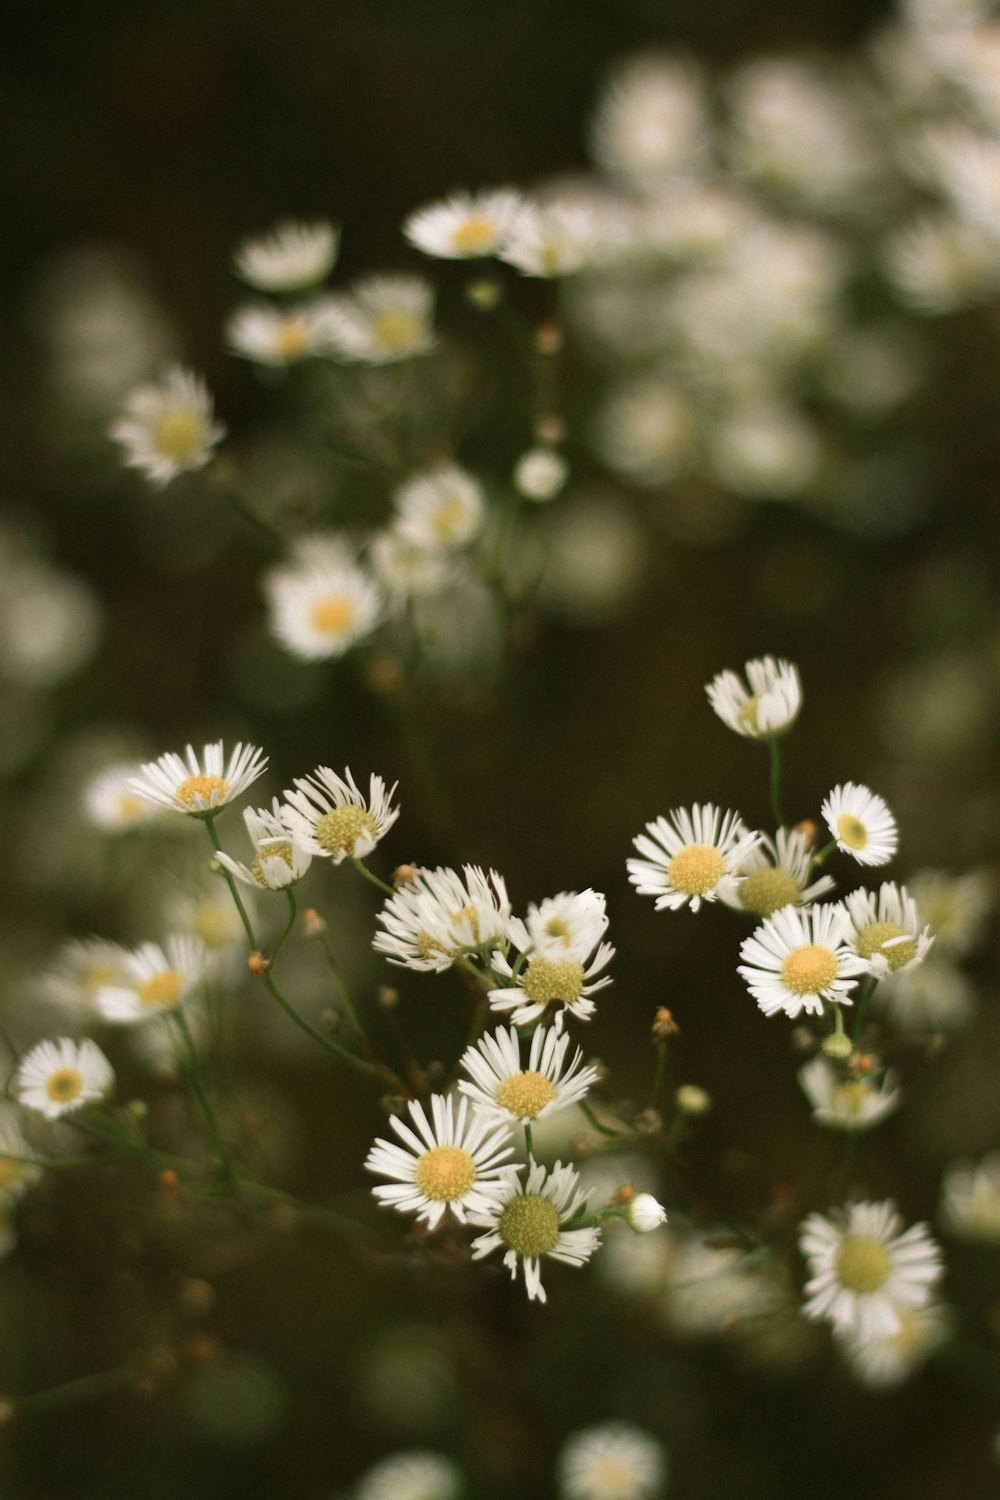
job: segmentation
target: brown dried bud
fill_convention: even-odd
[[[538,352],[543,355],[550,356],[559,353],[563,347],[564,337],[562,328],[553,321],[547,321],[538,326],[535,332],[535,345]]]
[[[552,413],[538,419],[535,424],[534,429],[535,436],[539,442],[555,447],[564,441],[566,434],[566,424],[562,419]]]
[[[660,1131],[663,1127],[662,1117],[658,1111],[652,1108],[647,1108],[637,1114],[633,1122],[634,1128],[637,1133],[651,1135]]]
[[[254,951],[249,956],[247,960],[247,967],[250,973],[257,977],[261,977],[267,973],[272,966],[272,961],[264,956],[260,951]]]
[[[303,933],[308,937],[319,937],[327,932],[327,924],[325,920],[315,909],[310,907],[305,909],[302,916]]]
[[[343,1018],[340,1012],[333,1008],[327,1008],[321,1013],[319,1018],[321,1026],[330,1034],[334,1034],[340,1029],[343,1024]]]
[[[398,990],[390,986],[382,985],[376,990],[375,999],[378,1006],[386,1010],[392,1010],[397,1006],[400,998]]]
[[[876,1065],[872,1055],[854,1052],[848,1059],[848,1067],[854,1073],[863,1075],[871,1073]]]
[[[181,1180],[177,1172],[172,1169],[165,1169],[160,1173],[159,1180],[160,1186],[164,1193],[171,1197],[178,1197],[182,1190]]]
[[[381,1107],[387,1114],[392,1115],[400,1116],[404,1113],[406,1106],[406,1100],[403,1095],[395,1094],[388,1094],[381,1097],[379,1102]]]
[[[817,1046],[817,1040],[813,1032],[807,1026],[799,1025],[792,1028],[790,1035],[790,1041],[794,1050],[804,1054],[813,1052]]]
[[[415,879],[417,872],[417,867],[411,864],[402,864],[395,869],[392,878],[392,883],[397,889],[406,884],[410,883]]]
[[[623,1207],[636,1197],[636,1188],[632,1185],[627,1183],[619,1186],[616,1190],[613,1196],[613,1201],[616,1206]]]
[[[665,1007],[659,1007],[655,1013],[652,1028],[652,1036],[654,1041],[658,1043],[666,1042],[669,1038],[680,1034],[680,1029],[674,1019],[670,1010]]]
[[[805,835],[808,846],[814,846],[819,830],[817,823],[813,820],[809,819],[805,819],[796,824],[793,831]]]
[[[4,1395],[0,1395],[0,1427],[8,1425],[13,1419],[15,1415],[15,1405],[11,1398]]]
[[[184,1343],[181,1351],[184,1358],[190,1363],[198,1365],[204,1365],[214,1363],[222,1356],[222,1346],[220,1341],[200,1332]]]

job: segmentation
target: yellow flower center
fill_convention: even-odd
[[[584,977],[583,965],[574,961],[558,962],[541,957],[534,957],[529,963],[521,982],[525,994],[533,1003],[543,1005],[559,1000],[569,1004],[578,999],[582,992]]]
[[[127,824],[143,821],[149,815],[150,805],[145,799],[140,798],[132,793],[126,791],[119,793],[117,800],[117,808],[118,816],[122,824]]]
[[[797,904],[800,896],[800,888],[792,875],[784,868],[762,868],[749,874],[741,883],[739,889],[739,900],[744,909],[764,917],[770,916],[773,912],[788,904]]]
[[[65,1103],[74,1100],[82,1093],[84,1085],[83,1077],[79,1071],[73,1068],[67,1067],[56,1070],[48,1076],[45,1087],[48,1097],[55,1102]]]
[[[157,1006],[165,1008],[174,1008],[179,1004],[182,990],[185,982],[185,976],[180,970],[166,969],[148,979],[137,986],[137,993],[141,1003],[147,1006]]]
[[[441,546],[446,546],[454,542],[460,534],[468,513],[466,504],[462,499],[452,496],[444,499],[439,503],[434,512],[431,527],[435,539]]]
[[[525,1257],[537,1257],[554,1249],[559,1237],[559,1217],[555,1205],[537,1193],[513,1196],[504,1207],[499,1217],[497,1230],[503,1242],[508,1248]]]
[[[473,217],[468,219],[454,231],[452,238],[453,249],[462,254],[471,255],[485,252],[490,249],[496,237],[496,226],[490,219],[483,217]]]
[[[556,1088],[550,1080],[536,1071],[522,1071],[506,1078],[498,1089],[495,1102],[519,1119],[535,1119],[543,1108],[556,1097]]]
[[[417,1161],[415,1172],[416,1185],[429,1199],[440,1202],[449,1202],[461,1198],[474,1184],[476,1177],[476,1166],[470,1154],[462,1148],[451,1145],[441,1145],[428,1150]]]
[[[855,943],[860,956],[867,959],[878,953],[885,958],[891,971],[901,969],[916,956],[916,945],[908,933],[899,925],[887,922],[878,922],[867,925],[859,933]],[[886,946],[891,939],[906,939]]]
[[[271,885],[264,873],[262,861],[276,859],[282,861],[291,870],[293,862],[293,850],[290,842],[275,842],[262,847],[251,863],[250,871],[258,885],[265,889],[270,889]]]
[[[9,1191],[17,1186],[27,1174],[27,1169],[23,1164],[0,1157],[0,1192]]]
[[[838,971],[838,961],[833,951],[826,946],[810,943],[795,949],[785,959],[781,968],[781,977],[787,988],[797,995],[818,994],[836,978]]]
[[[459,924],[467,921],[470,931],[473,945],[477,947],[481,946],[479,914],[476,908],[470,904],[449,914],[452,923]],[[455,952],[460,952],[468,945],[460,943],[455,948]]]
[[[869,1295],[879,1290],[889,1278],[892,1268],[891,1258],[883,1243],[870,1236],[849,1236],[843,1240],[836,1256],[835,1269],[839,1281],[848,1290],[860,1295]]]
[[[420,319],[410,312],[402,309],[383,313],[374,319],[372,327],[373,341],[384,353],[400,355],[407,353],[420,342],[423,332],[423,325]]]
[[[872,1091],[870,1084],[863,1080],[848,1080],[837,1085],[832,1092],[831,1101],[833,1112],[853,1118],[859,1117]]]
[[[634,1463],[619,1455],[608,1454],[595,1461],[587,1486],[589,1492],[603,1500],[629,1500],[645,1487]]]
[[[185,779],[175,788],[175,796],[193,810],[206,806],[213,807],[224,801],[229,791],[229,783],[225,778],[207,773],[201,773]]]
[[[276,352],[282,360],[290,362],[300,357],[308,350],[311,341],[309,329],[302,319],[293,317],[286,317],[277,329],[275,341]]]
[[[343,853],[352,854],[357,841],[362,834],[375,835],[376,829],[374,819],[364,807],[353,804],[346,804],[331,809],[320,818],[315,831],[317,841],[325,851],[332,855]]]
[[[353,601],[341,595],[332,595],[314,602],[310,616],[313,627],[324,634],[341,635],[350,629],[356,617],[356,608]]]
[[[860,850],[865,847],[869,839],[868,831],[862,822],[855,816],[845,813],[839,816],[837,823],[837,834],[840,842],[855,850]]]
[[[93,997],[97,991],[105,986],[118,984],[121,980],[121,970],[111,962],[97,961],[86,966],[80,973],[80,986],[87,997]]]
[[[237,915],[231,901],[218,899],[204,899],[198,903],[194,911],[192,927],[195,934],[207,948],[215,950],[225,947],[235,939],[237,931],[234,921]]]
[[[725,872],[724,858],[716,847],[695,843],[682,848],[670,861],[667,871],[671,886],[689,896],[700,896],[714,889]]]
[[[422,929],[416,936],[415,943],[418,952],[423,959],[429,960],[437,954],[447,954],[448,951],[440,941],[432,937]]]
[[[738,723],[753,734],[759,733],[758,717],[759,695],[753,695],[744,703],[738,711],[736,717]]]
[[[153,445],[164,456],[178,463],[182,463],[196,456],[204,447],[206,439],[206,427],[203,417],[189,408],[179,407],[165,411],[155,425],[152,432]]]
[[[546,923],[545,930],[547,936],[560,939],[568,947],[571,940],[571,933],[568,924],[560,918],[552,918]]]

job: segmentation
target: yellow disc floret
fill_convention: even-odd
[[[402,309],[384,313],[375,318],[372,329],[374,342],[385,354],[405,355],[419,343],[423,334],[423,324],[415,315]]]
[[[435,540],[442,546],[449,546],[459,538],[468,514],[468,507],[460,497],[452,496],[445,498],[436,506],[431,523],[431,527]]]
[[[196,412],[185,406],[166,410],[156,423],[152,432],[152,442],[160,454],[176,463],[183,463],[195,457],[204,448],[206,441],[206,426],[203,418]]]
[[[209,773],[200,773],[184,780],[175,789],[175,796],[193,810],[215,807],[224,801],[229,791],[229,782],[223,777]]]
[[[738,709],[736,716],[737,722],[752,734],[759,733],[758,715],[759,695],[753,695]]]
[[[429,1199],[439,1202],[450,1202],[461,1198],[474,1184],[476,1177],[476,1166],[470,1154],[462,1148],[451,1145],[442,1145],[433,1148],[423,1154],[416,1163],[415,1178],[416,1185]]]
[[[869,834],[864,824],[856,817],[850,814],[845,813],[840,815],[837,821],[837,834],[840,842],[853,850],[861,850],[866,846],[869,840]]]
[[[536,957],[530,960],[521,982],[525,995],[535,1004],[544,1005],[557,1000],[569,1004],[579,998],[583,990],[584,974],[583,964],[572,961],[559,962],[540,957]]]
[[[868,1081],[860,1079],[841,1082],[832,1091],[831,1103],[833,1112],[839,1115],[854,1119],[858,1118],[862,1113],[866,1102],[871,1096],[872,1088]]]
[[[310,343],[310,332],[303,320],[290,315],[282,321],[276,332],[275,345],[276,352],[283,361],[293,361],[308,351]]]
[[[824,945],[810,943],[797,948],[786,957],[781,968],[781,977],[787,988],[797,995],[817,994],[830,984],[838,975],[838,960],[833,951]]]
[[[265,876],[263,866],[263,860],[278,860],[282,862],[291,870],[293,865],[293,850],[290,842],[278,841],[267,844],[260,849],[250,866],[250,871],[258,885],[265,889],[272,889],[272,884]]]
[[[342,635],[352,627],[356,617],[356,609],[352,600],[341,595],[332,595],[318,600],[313,604],[310,615],[311,622],[315,629],[326,635]]]
[[[714,889],[725,872],[724,858],[717,848],[705,844],[693,843],[681,849],[671,859],[668,868],[668,877],[673,888],[690,896],[702,896]]]
[[[27,1167],[21,1163],[0,1157],[0,1192],[5,1192],[14,1189],[27,1176]]]
[[[768,917],[783,906],[799,903],[800,888],[792,875],[786,869],[768,867],[751,872],[741,883],[739,889],[739,899],[743,908],[762,917]]]
[[[331,809],[320,817],[315,830],[315,836],[322,849],[332,855],[345,853],[351,855],[359,838],[363,835],[374,837],[376,833],[375,821],[365,807],[354,804],[346,804]]]
[[[490,219],[483,217],[473,217],[468,219],[455,230],[452,239],[453,249],[462,255],[473,255],[488,252],[496,238],[496,226]]]
[[[558,1241],[560,1232],[558,1211],[550,1201],[538,1194],[525,1194],[512,1197],[500,1213],[497,1230],[503,1243],[523,1257],[536,1257],[551,1251]]]
[[[83,1078],[79,1071],[73,1068],[67,1067],[55,1070],[46,1080],[45,1088],[49,1099],[59,1103],[67,1103],[77,1098],[83,1091],[84,1083]]]
[[[155,1006],[165,1008],[174,1008],[179,1004],[186,977],[180,970],[166,969],[139,984],[136,991],[141,1004],[145,1006]]]
[[[519,1119],[534,1119],[556,1096],[556,1089],[551,1080],[536,1071],[521,1071],[506,1078],[497,1090],[496,1103]]]
[[[911,936],[899,925],[888,922],[878,922],[867,925],[857,934],[856,947],[860,957],[868,959],[878,954],[884,958],[892,971],[900,970],[916,956],[916,945]]]
[[[889,1278],[892,1268],[891,1257],[883,1244],[872,1236],[846,1236],[836,1254],[835,1268],[838,1279],[845,1288],[859,1295],[869,1295],[879,1290]]]

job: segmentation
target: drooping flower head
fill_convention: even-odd
[[[392,962],[415,970],[443,972],[462,955],[485,951],[505,937],[510,916],[510,903],[503,878],[493,869],[487,874],[477,866],[463,866],[461,875],[449,868],[417,869],[387,901],[377,919],[385,930],[375,935],[372,946]]]
[[[527,1179],[523,1184],[512,1176],[498,1189],[495,1200],[485,1209],[470,1211],[470,1221],[488,1230],[472,1242],[472,1257],[479,1260],[498,1248],[503,1250],[503,1262],[515,1280],[520,1260],[529,1300],[547,1301],[541,1278],[541,1262],[546,1257],[576,1266],[583,1265],[600,1245],[600,1232],[596,1227],[570,1228],[576,1216],[586,1208],[587,1195],[579,1189],[579,1176],[573,1167],[557,1162],[551,1170],[531,1162]]]
[[[123,447],[125,465],[143,470],[155,487],[162,487],[183,472],[203,467],[210,459],[214,449],[225,435],[225,427],[214,420],[212,399],[203,381],[191,372],[176,366],[168,370],[159,383],[136,388],[127,398],[123,414],[110,429],[110,437]]]
[[[761,738],[782,733],[791,726],[798,714],[801,704],[801,685],[797,666],[787,661],[770,656],[745,662],[746,684],[732,671],[721,671],[705,689],[713,710],[735,733],[754,738]]]
[[[646,833],[637,836],[632,842],[643,858],[626,861],[630,880],[640,893],[656,896],[655,909],[678,909],[688,903],[695,913],[703,902],[723,897],[732,902],[736,887],[736,877],[746,856],[759,844],[762,835],[747,830],[738,814],[729,810],[724,814],[711,804],[673,811],[666,817],[661,816],[646,825]]]
[[[814,1120],[819,1124],[846,1131],[861,1131],[870,1129],[896,1110],[902,1100],[894,1074],[890,1071],[881,1076],[875,1072],[850,1075],[825,1056],[817,1055],[800,1069],[798,1075],[799,1082],[812,1106]]]
[[[206,745],[200,760],[190,743],[185,749],[185,759],[175,753],[167,753],[154,762],[144,764],[129,785],[137,795],[170,810],[202,818],[213,815],[241,795],[265,770],[268,761],[256,747],[237,743],[226,762],[222,740]]]
[[[228,872],[243,883],[261,889],[272,890],[283,889],[301,880],[311,864],[313,852],[292,834],[282,815],[285,810],[275,797],[271,809],[245,809],[243,816],[247,832],[255,852],[249,868],[222,851],[217,852],[216,859]]]

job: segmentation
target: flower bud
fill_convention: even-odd
[[[685,1084],[677,1088],[675,1096],[675,1102],[678,1110],[685,1114],[692,1116],[700,1116],[710,1111],[712,1107],[712,1099],[708,1092],[697,1085]]]
[[[632,1229],[638,1233],[648,1233],[666,1221],[667,1215],[663,1207],[651,1194],[643,1192],[635,1195],[628,1204],[628,1221]]]

